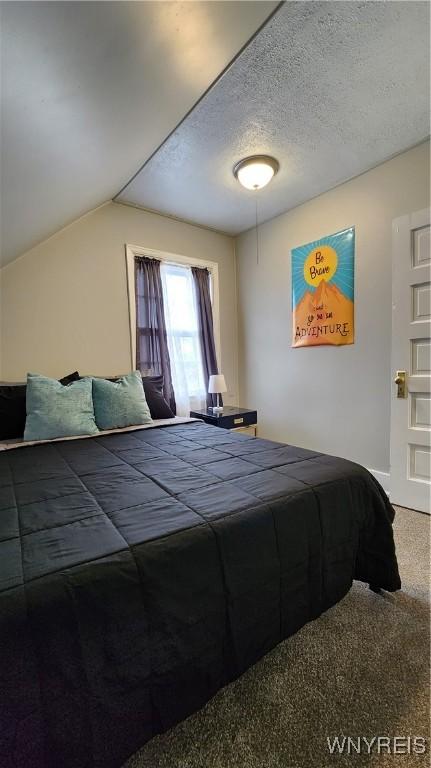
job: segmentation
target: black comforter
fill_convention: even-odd
[[[400,588],[392,531],[393,511],[381,487],[366,470],[347,461],[272,442],[250,438],[197,422],[0,452],[0,763],[2,767],[103,768],[118,766],[144,742],[200,707],[222,686],[231,681],[275,645],[345,596],[355,578],[390,591]]]

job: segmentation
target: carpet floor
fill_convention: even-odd
[[[151,740],[125,764],[124,768],[326,768],[332,766],[375,766],[405,768],[430,765],[430,668],[430,517],[398,507],[394,526],[399,565],[403,587],[399,593],[376,595],[358,581],[341,602],[277,647],[236,681],[222,690],[201,710],[168,732]],[[326,737],[421,736],[427,739],[426,754],[377,754],[376,748],[369,754],[330,754]]]

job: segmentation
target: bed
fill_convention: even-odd
[[[0,763],[3,767],[117,768],[146,741],[189,715],[281,641],[343,598],[355,578],[390,592],[400,588],[392,530],[394,512],[378,482],[362,466],[311,451],[230,432],[192,420],[176,421],[89,438],[55,441],[0,451]]]

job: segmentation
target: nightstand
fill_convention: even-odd
[[[200,419],[209,424],[233,431],[237,431],[256,436],[257,430],[257,411],[233,406],[224,406],[223,413],[214,414],[211,409],[190,411],[191,417]]]

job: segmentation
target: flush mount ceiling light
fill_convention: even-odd
[[[233,173],[242,186],[250,190],[260,190],[268,184],[279,169],[279,163],[275,158],[265,155],[255,155],[243,159],[236,164],[233,169]]]

